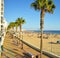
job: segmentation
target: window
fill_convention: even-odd
[[[1,15],[3,15],[3,12],[1,12]]]
[[[3,27],[3,25],[0,26]]]
[[[3,17],[1,17],[1,23],[3,23]]]
[[[1,5],[3,8],[3,3]]]
[[[3,12],[3,7],[1,9]]]

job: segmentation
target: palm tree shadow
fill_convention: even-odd
[[[50,44],[60,44],[60,43],[54,42],[47,42]]]
[[[12,50],[8,49],[4,47],[4,51],[5,49],[8,50],[10,52],[15,54],[14,57],[16,58],[20,58],[18,57],[23,58],[24,56]],[[7,53],[8,53],[8,52],[7,51]],[[13,54],[12,53],[12,55],[13,55]]]
[[[4,56],[7,58],[9,58],[7,55],[2,52],[1,53],[1,57]]]

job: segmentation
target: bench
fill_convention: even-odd
[[[26,58],[39,58],[39,56],[40,54],[35,55],[30,52],[23,52],[23,54],[24,54]]]
[[[22,53],[26,56],[24,57],[33,58],[34,58],[34,55],[32,53],[28,52],[24,52]]]

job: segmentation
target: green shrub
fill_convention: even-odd
[[[1,45],[1,49],[3,52],[3,45]]]

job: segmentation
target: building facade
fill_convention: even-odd
[[[5,32],[7,27],[7,23],[4,17],[4,0],[0,0],[0,37],[3,33],[3,36]]]

